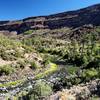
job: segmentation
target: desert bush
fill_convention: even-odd
[[[85,70],[84,70],[82,74],[81,74],[83,79],[85,80],[83,81],[89,81],[90,80],[98,77],[98,70],[97,70],[93,68]]]
[[[67,67],[66,70],[67,70],[69,74],[74,75],[76,74],[79,69],[79,67],[71,66]]]
[[[48,54],[45,54],[43,57],[44,65],[50,64],[48,63],[50,62],[55,62],[57,60],[57,56]]]
[[[4,53],[2,53],[1,56],[2,59],[5,60],[12,60],[10,61],[16,60],[16,57],[12,55]]]
[[[15,64],[16,68],[23,68],[21,69],[25,68],[25,67],[28,63],[28,61],[27,60],[19,59],[16,64],[16,66]]]
[[[29,30],[25,32],[24,31],[24,35],[28,35],[33,33],[33,30]]]
[[[38,51],[41,53],[47,53],[49,51],[45,48],[41,47],[42,48],[38,48]]]
[[[23,57],[25,53],[29,53],[33,51],[33,48],[28,46],[24,44],[24,45],[19,41],[14,40],[6,37],[7,36],[0,35],[0,57],[5,60],[16,60],[18,58],[22,58]]]
[[[30,68],[34,70],[35,69],[39,68],[39,66],[35,63],[37,62],[33,61],[29,63],[31,64]]]
[[[36,79],[47,78],[47,77],[52,75],[53,73],[57,72],[58,68],[58,66],[56,64],[49,62],[48,66],[49,68],[42,73],[37,74],[34,79]]]
[[[14,68],[11,67],[11,65],[3,65],[5,66],[0,66],[0,75],[4,74],[8,75],[14,72]]]
[[[100,57],[99,56],[95,57],[95,59],[93,61],[89,62],[87,66],[85,67],[88,68],[99,68],[100,66]]]
[[[67,62],[72,64],[76,66],[81,66],[85,64],[87,64],[88,59],[86,55],[82,56],[78,55],[73,55],[75,56],[71,55],[72,56],[66,55],[68,59],[67,58]]]
[[[41,80],[37,80],[33,87],[33,90],[26,96],[29,97],[29,100],[42,100],[42,98],[48,96],[52,93],[52,89],[50,85],[45,81]]]

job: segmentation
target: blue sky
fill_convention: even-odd
[[[95,4],[100,3],[100,0],[0,0],[0,20],[12,20],[21,19],[31,16],[46,15],[48,15],[61,12],[67,11],[74,10],[82,8]]]

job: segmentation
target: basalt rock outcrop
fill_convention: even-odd
[[[32,17],[26,18],[22,20],[12,21],[0,21],[0,31],[5,30],[12,31],[16,31],[17,33],[21,33],[30,29],[55,29],[63,27],[69,27],[74,28],[82,26],[87,24],[91,24],[95,26],[99,26],[100,24],[100,4],[96,4],[98,5],[95,5],[82,9],[74,11],[65,12],[57,14],[50,15],[48,16],[44,16]]]

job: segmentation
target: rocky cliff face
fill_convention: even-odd
[[[74,11],[72,11],[56,14],[48,16],[45,16],[31,17],[21,20],[15,21],[1,21],[0,24],[0,30],[16,31],[19,33],[21,33],[27,30],[32,29],[42,29],[40,28],[44,29],[46,28],[50,29],[54,29],[64,27],[70,27],[74,28],[85,25],[86,24],[91,24],[95,26],[96,26],[100,25],[100,4],[96,4],[98,5],[95,5],[82,9]]]

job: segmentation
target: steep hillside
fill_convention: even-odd
[[[85,25],[86,24],[91,24],[95,26],[96,26],[100,25],[100,4],[96,4],[98,5],[95,5],[82,9],[74,11],[64,12],[65,13],[56,14],[48,16],[44,16],[30,17],[22,20],[14,21],[1,21],[0,24],[0,30],[2,30],[17,31],[19,33],[21,33],[30,29],[54,29],[64,27],[71,27],[73,28]]]
[[[56,14],[48,16],[30,17],[22,20],[14,21],[1,21],[0,24],[0,100],[69,100],[67,99],[76,100],[94,100],[96,98],[100,99],[100,4],[78,10]]]

